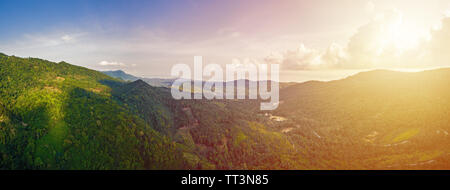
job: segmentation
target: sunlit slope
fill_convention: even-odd
[[[167,138],[157,132],[142,119],[130,113],[130,109],[110,96],[113,87],[124,83],[99,72],[61,62],[55,63],[39,59],[8,56],[1,54],[0,59],[0,168],[10,169],[156,169],[179,167],[175,145]]]
[[[450,69],[437,69],[439,70],[426,71],[415,73],[408,73],[380,70],[361,73],[342,80],[327,82],[308,82],[288,87],[281,91],[281,106],[276,112],[290,119],[298,125],[313,130],[323,137],[315,143],[323,143],[316,146],[317,151],[329,152],[329,156],[322,156],[318,159],[337,161],[329,167],[344,168],[375,168],[379,169],[390,168],[412,168],[450,168],[450,77]],[[295,130],[290,133],[292,135],[299,131]]]

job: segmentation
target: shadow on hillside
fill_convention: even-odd
[[[109,87],[114,90],[115,90],[125,85],[126,84],[128,83],[124,82],[123,82],[115,80],[105,79],[101,79],[103,80],[98,80],[98,82]]]
[[[13,111],[16,113],[11,113],[5,109],[5,114],[8,114],[11,120],[9,130],[3,131],[10,137],[5,139],[5,148],[3,154],[5,155],[1,161],[2,166],[0,168],[4,168],[4,166],[10,166],[10,169],[33,169],[46,168],[45,164],[41,158],[36,156],[37,149],[43,149],[44,144],[39,141],[49,132],[48,128],[50,124],[50,113],[45,105],[39,105],[29,110],[24,109]]]
[[[86,90],[81,88],[74,88],[69,93],[65,107],[64,119],[68,126],[70,131],[70,146],[65,150],[66,160],[66,165],[72,169],[159,169],[171,166],[173,163],[165,164],[174,160],[168,159],[163,161],[157,160],[160,158],[167,158],[174,155],[166,149],[161,149],[161,146],[168,148],[169,144],[164,140],[160,134],[156,132],[147,125],[145,121],[135,115],[131,114],[127,107],[121,104],[112,97],[104,96]],[[124,83],[117,83],[114,81],[103,81],[116,88]]]
[[[136,150],[131,148],[136,146],[136,139],[130,138],[128,139],[123,137],[133,137],[135,132],[130,127],[137,122],[134,118],[128,116],[124,109],[109,98],[81,88],[74,88],[69,92],[69,96],[64,106],[64,120],[67,124],[70,131],[70,138],[66,140],[67,146],[65,152],[67,162],[66,165],[73,169],[83,169],[128,168],[139,168]],[[111,82],[110,85],[118,85]],[[129,165],[122,165],[125,163]]]

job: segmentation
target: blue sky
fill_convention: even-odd
[[[211,62],[223,65],[236,60],[243,62],[263,62],[274,61],[282,66],[281,79],[287,81],[322,80],[331,80],[351,74],[363,69],[370,69],[376,67],[405,67],[405,65],[392,62],[393,58],[379,53],[388,45],[399,45],[396,54],[416,54],[409,46],[426,47],[421,40],[430,37],[430,28],[446,26],[443,17],[450,8],[449,0],[416,1],[402,0],[339,0],[288,0],[284,1],[258,0],[239,1],[197,0],[148,1],[140,0],[0,0],[0,52],[25,57],[38,57],[58,62],[63,61],[99,70],[108,70],[121,69],[132,74],[149,77],[165,77],[169,75],[171,66],[180,62],[191,64],[195,55],[203,56],[206,63]],[[390,33],[368,30],[390,27],[400,31]],[[396,36],[409,37],[398,41]],[[401,26],[396,23],[399,18],[403,21]],[[413,66],[421,68],[425,66],[414,63]],[[364,55],[354,49],[365,50]],[[361,61],[370,65],[358,65]],[[408,44],[417,40],[417,44]],[[402,63],[410,61],[401,59]]]
[[[220,25],[224,24],[246,4],[245,2],[237,3],[223,3],[223,1],[192,0],[178,1],[143,0],[47,0],[1,0],[0,5],[2,11],[0,12],[1,24],[7,26],[0,28],[1,39],[14,38],[23,33],[32,33],[36,31],[49,31],[63,27],[82,28],[82,29],[91,30],[98,28],[106,28],[118,33],[123,32],[138,27],[163,28],[169,31],[177,34],[184,33],[196,33],[200,30],[204,31],[213,30]]]
[[[178,5],[167,3],[169,1],[155,1],[131,0],[127,1],[119,0],[69,0],[65,1],[57,0],[2,0],[0,3],[2,10],[0,14],[2,24],[8,26],[0,28],[2,38],[9,37],[15,37],[18,30],[22,33],[31,33],[34,31],[46,31],[61,27],[71,27],[88,28],[94,25],[99,25],[103,27],[114,27],[118,30],[124,29],[142,24],[157,26],[165,18],[171,16],[170,7],[175,7]]]

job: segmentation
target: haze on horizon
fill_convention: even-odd
[[[0,52],[25,57],[36,57],[58,62],[63,61],[98,70],[122,70],[134,75],[144,77],[169,77],[171,66],[178,63],[193,64],[193,56],[202,55],[205,63],[217,63],[223,65],[238,61],[242,64],[251,63],[279,63],[281,66],[280,81],[331,80],[341,78],[360,71],[380,68],[399,70],[419,70],[450,66],[450,0],[421,1],[417,0],[351,0],[329,1],[324,0],[276,1],[263,0],[237,1],[139,1],[135,0],[127,1],[68,1],[46,0],[41,1],[25,0],[21,1],[3,0],[0,5]]]

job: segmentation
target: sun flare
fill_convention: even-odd
[[[405,22],[403,15],[400,12],[396,17],[387,19],[385,27],[382,27],[378,37],[381,41],[381,50],[385,50],[386,48],[390,48],[394,47],[400,53],[417,47],[419,43],[419,40],[424,37],[418,32],[417,28],[412,24],[408,24],[413,22]]]

